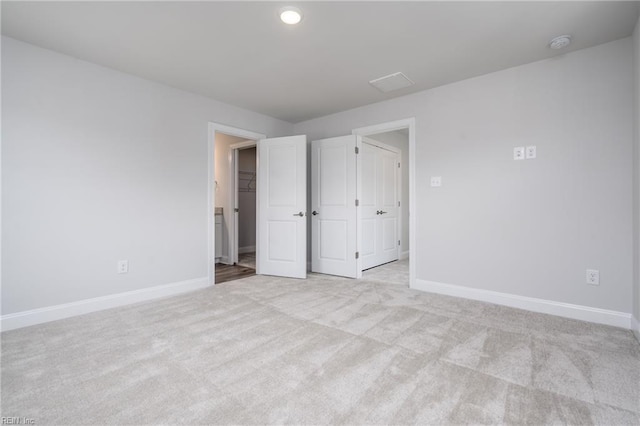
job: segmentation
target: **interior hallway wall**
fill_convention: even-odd
[[[310,140],[350,134],[356,128],[412,117],[416,118],[415,180],[416,244],[412,257],[415,261],[417,278],[426,282],[436,282],[629,313],[632,309],[632,211],[633,45],[631,37],[406,96],[300,123],[294,126],[295,133],[308,135]],[[513,161],[513,147],[537,145],[538,159]],[[585,269],[600,269],[601,285],[586,285]],[[442,188],[430,188],[430,176],[442,176]]]
[[[277,137],[292,134],[292,124],[129,75],[2,36],[2,315],[190,280],[206,281],[208,266],[208,122],[212,121]],[[129,273],[117,274],[117,260],[129,259]]]

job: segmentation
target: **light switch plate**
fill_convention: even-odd
[[[535,159],[536,157],[536,146],[527,146],[526,149],[526,159]]]
[[[525,158],[525,147],[515,147],[514,150],[514,160],[524,160]]]
[[[431,179],[430,183],[431,187],[441,187],[441,177],[439,176],[432,176]]]

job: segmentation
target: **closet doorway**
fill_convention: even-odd
[[[400,256],[402,228],[400,195],[402,188],[402,175],[401,152],[402,146],[398,147],[391,146],[369,137],[362,137],[360,152],[361,157],[360,161],[361,169],[359,174],[361,182],[360,201],[361,242],[360,255],[362,260],[361,269],[366,270],[387,263],[398,260]],[[403,135],[399,133],[397,139],[402,141]]]
[[[408,119],[396,122],[354,130],[352,135],[316,140],[312,141],[311,170],[311,267],[313,272],[355,278],[363,278],[363,270],[371,270],[380,265],[394,262],[394,273],[404,278],[398,281],[410,286],[414,268],[409,259],[414,237],[409,231],[411,225],[409,211],[413,208],[410,195],[413,187],[411,173],[413,163],[409,161],[410,153],[415,147],[414,120]]]
[[[256,270],[256,240],[257,182],[257,150],[254,142],[253,146],[243,146],[232,150],[235,174],[235,188],[233,192],[234,200],[234,244],[232,248],[235,264]]]
[[[392,260],[396,255],[390,244],[391,239],[377,236],[381,232],[385,232],[384,225],[375,227],[375,231],[368,234],[371,240],[376,239],[386,245],[388,249],[378,253],[386,252],[396,275],[403,275],[411,288],[415,285],[416,264],[411,257],[411,250],[416,245],[415,224],[416,218],[414,201],[415,183],[415,167],[416,125],[414,117],[355,129],[352,134],[362,136],[363,146],[367,140],[387,151],[376,151],[384,155],[388,151],[392,151],[399,156],[399,166],[396,177],[399,182],[395,200],[398,207],[396,212],[397,252],[397,260]],[[364,275],[375,276],[376,272],[375,264],[385,261],[384,254],[372,256],[372,263],[361,262],[362,269],[372,268]],[[381,203],[390,207],[393,196],[390,186],[387,190],[376,187],[376,194],[382,193],[388,200],[376,200],[376,205]],[[391,213],[384,207],[373,208],[371,216],[380,222],[380,218],[390,217]],[[392,233],[392,220],[387,220],[387,235]],[[374,178],[370,177],[367,181],[369,186],[373,186]],[[361,248],[366,252],[366,244],[361,240]],[[364,183],[365,177],[361,176],[361,185],[368,186]],[[361,239],[367,238],[364,234],[361,229]],[[376,211],[388,212],[376,215]],[[362,209],[363,218],[366,215],[364,209]],[[390,181],[390,177],[387,181],[387,187]],[[365,198],[365,194],[360,195]]]

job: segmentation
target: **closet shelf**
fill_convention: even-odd
[[[256,192],[255,178],[256,180],[256,171],[250,171],[238,170],[238,192]]]

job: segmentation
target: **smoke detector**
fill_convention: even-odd
[[[384,93],[396,90],[414,85],[415,83],[411,80],[405,75],[401,72],[397,72],[392,74],[385,76],[369,81],[369,85],[370,84],[379,90]]]
[[[549,42],[548,46],[549,48],[558,50],[567,47],[571,42],[571,36],[569,35],[562,35],[554,38]]]

